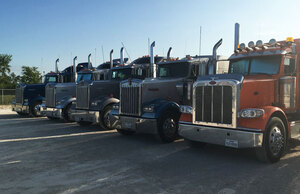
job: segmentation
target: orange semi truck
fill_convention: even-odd
[[[268,162],[277,162],[285,153],[289,139],[299,137],[300,131],[300,97],[299,93],[300,87],[300,39],[294,39],[290,37],[283,41],[278,41],[271,39],[268,43],[264,43],[260,40],[255,43],[253,41],[249,42],[248,47],[244,44],[238,44],[233,55],[229,58],[230,62],[228,74],[206,76],[198,78],[193,85],[193,93],[192,106],[181,106],[181,115],[179,127],[179,134],[185,138],[192,145],[204,145],[207,143],[217,144],[237,148],[255,148],[258,159]]]

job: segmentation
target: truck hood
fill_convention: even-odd
[[[23,86],[24,88],[24,99],[29,99],[30,103],[34,98],[41,96],[44,97],[45,95],[45,84],[20,84],[22,88]]]
[[[74,83],[57,83],[55,86],[56,98],[56,102],[63,100],[63,99],[66,100],[73,98],[76,96],[76,84]]]
[[[161,79],[155,78],[157,79],[146,79],[141,83],[142,85],[142,102],[145,103],[152,101],[152,100],[161,99],[173,101],[179,103],[180,103],[181,98],[182,99],[177,90],[176,85],[183,82],[184,78],[165,79]]]
[[[119,95],[120,91],[119,86],[120,88],[120,82],[116,80],[105,80],[101,81],[94,81],[90,86],[90,96],[91,102],[96,101],[102,100],[105,98],[113,97],[119,99]]]
[[[275,100],[275,96],[274,95],[276,79],[273,78],[268,76],[255,76],[257,77],[251,76],[245,76],[245,78],[242,85],[240,97],[240,109],[247,108],[253,108],[271,105],[274,104]]]

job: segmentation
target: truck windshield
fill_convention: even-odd
[[[83,80],[91,80],[92,76],[92,74],[90,73],[80,73],[82,74],[78,74],[77,79],[76,83],[77,82],[79,82]]]
[[[116,80],[124,80],[130,78],[132,74],[132,69],[130,68],[127,68],[123,69],[119,69],[113,70],[111,76],[112,76],[111,79]]]
[[[159,65],[158,70],[158,77],[163,78],[168,78],[172,77],[176,78],[181,77],[186,77],[188,75],[189,69],[189,63],[168,63],[170,64],[165,64]]]
[[[267,56],[251,58],[242,59],[236,60],[232,60],[230,63],[230,73],[234,73],[246,75],[268,74],[272,75],[273,74],[277,74],[279,71],[279,69],[281,61],[281,56],[279,55],[275,55],[277,56]]]
[[[57,81],[57,77],[55,76],[45,76],[44,83],[56,83]]]

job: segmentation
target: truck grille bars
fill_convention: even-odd
[[[55,86],[53,85],[47,85],[45,89],[45,98],[46,104],[45,102],[46,107],[50,107],[52,108],[56,107],[56,101]]]
[[[76,108],[81,109],[89,109],[89,104],[90,100],[89,98],[90,94],[89,96],[90,89],[89,85],[82,85],[78,84],[76,88]]]
[[[16,88],[16,93],[15,100],[16,98],[16,103],[21,104],[23,104],[23,97],[24,91],[24,87],[20,86],[19,84]]]
[[[131,82],[131,84],[127,82],[122,84],[121,83],[120,94],[120,113],[123,114],[135,116],[139,116],[141,113],[141,89],[140,84]]]
[[[233,124],[233,107],[234,101],[233,94],[233,90],[232,86],[227,86],[221,85],[211,86],[207,85],[205,86],[201,85],[194,88],[194,108],[195,112],[194,121],[197,123],[211,123],[231,125]]]

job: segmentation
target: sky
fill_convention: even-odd
[[[234,25],[237,21],[240,25],[240,42],[245,42],[261,40],[267,43],[270,39],[283,40],[287,37],[300,38],[300,0],[253,0],[249,1],[233,0],[122,0],[9,0],[0,0],[0,54],[10,54],[14,57],[10,64],[12,72],[20,74],[22,65],[37,66],[41,72],[53,71],[56,58],[60,59],[59,71],[70,65],[74,56],[78,56],[78,62],[87,62],[88,53],[92,53],[92,61],[94,66],[109,60],[109,51],[114,48],[114,57],[119,58],[119,53],[123,43],[132,60],[148,54],[148,38],[156,43],[154,53],[160,55],[166,55],[169,47],[173,48],[172,57],[182,57],[186,55],[211,54],[213,46],[222,37],[224,43],[219,47],[218,54],[228,56],[232,55],[234,43]],[[199,49],[200,35],[200,25],[202,29],[201,42],[201,50]]]

